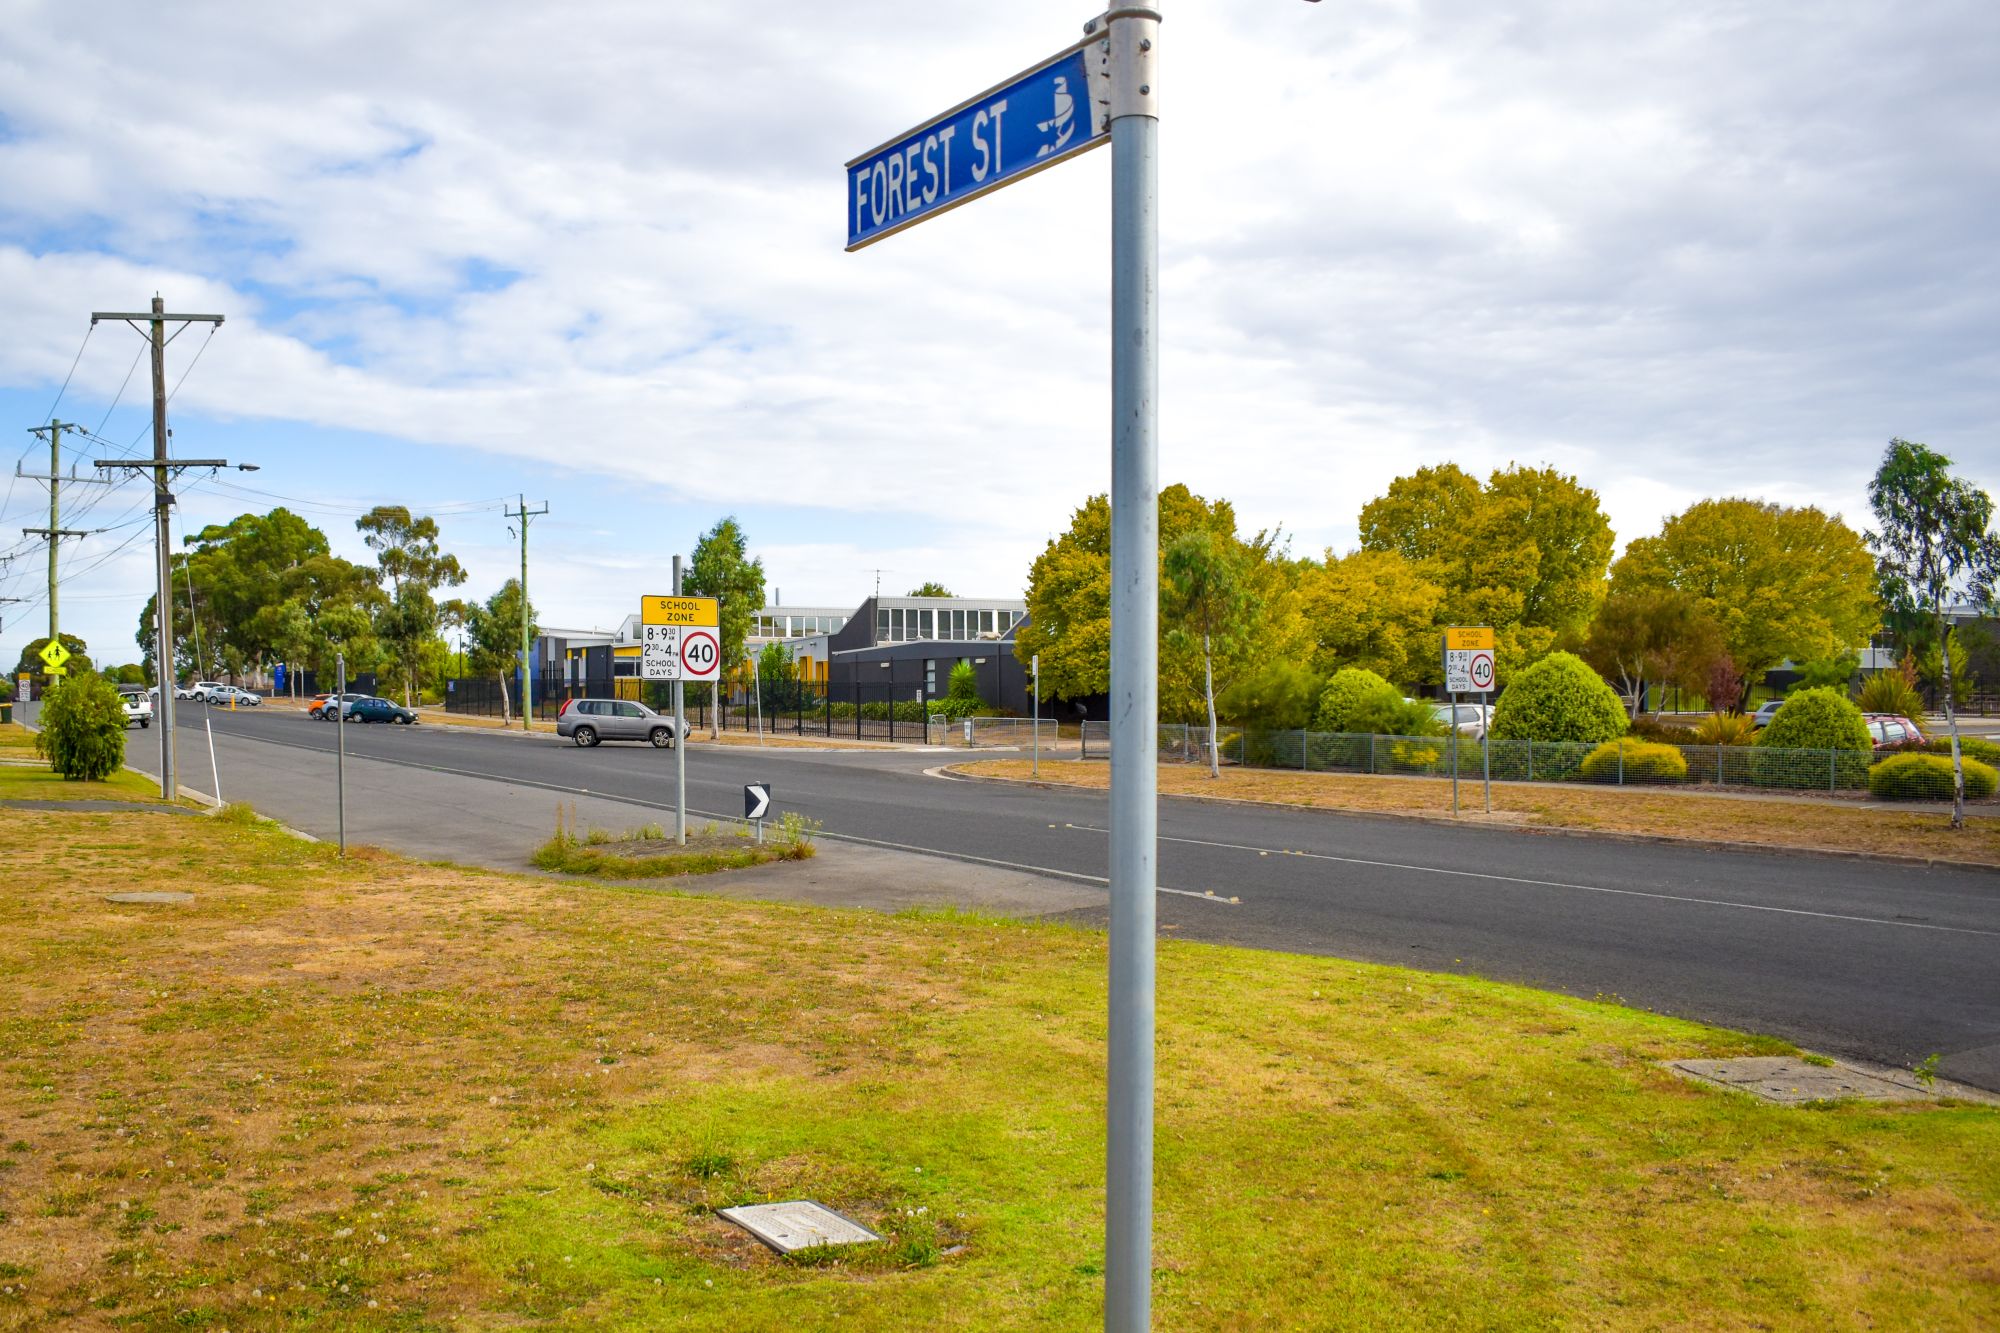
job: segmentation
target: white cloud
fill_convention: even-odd
[[[855,256],[840,253],[841,161],[1071,39],[1084,13],[1044,0],[987,10],[915,3],[454,8],[363,3],[314,12],[203,3],[105,21],[88,7],[15,2],[0,63],[0,283],[11,308],[0,383],[37,386],[61,379],[88,308],[130,305],[152,291],[231,315],[176,410],[352,428],[527,460],[575,440],[574,463],[725,507],[741,499],[745,460],[785,501],[851,516],[851,540],[837,557],[770,533],[771,563],[954,566],[1003,591],[1107,470],[1106,153],[1099,153]],[[1301,550],[1352,542],[1355,511],[1397,473],[1448,457],[1474,469],[1552,460],[1600,488],[1624,538],[1702,494],[1745,492],[1859,512],[1861,484],[1890,433],[1929,439],[1989,483],[2000,468],[2000,308],[1990,221],[1999,209],[2000,13],[1985,3],[1627,7],[1373,0],[1322,6],[1170,5],[1163,33],[1163,477],[1232,498],[1248,525],[1284,524]],[[946,498],[967,538],[946,552],[899,530]],[[108,398],[130,360],[92,350],[79,379]],[[579,598],[592,560],[612,569],[616,543],[577,541]]]

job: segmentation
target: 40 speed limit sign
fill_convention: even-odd
[[[643,679],[692,682],[713,682],[719,680],[721,665],[719,626],[719,602],[709,597],[648,596],[642,598],[641,625],[641,675]]]
[[[1445,691],[1450,694],[1490,693],[1494,690],[1495,670],[1495,632],[1489,627],[1454,627],[1446,629],[1444,636]]]

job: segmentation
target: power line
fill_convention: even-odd
[[[119,403],[146,349],[142,346],[135,356],[125,378],[96,430],[89,433],[93,439],[100,435]]]
[[[65,393],[94,329],[94,323],[88,328],[70,368],[50,408],[43,415],[44,422],[51,420]]]

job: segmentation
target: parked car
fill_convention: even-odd
[[[335,696],[331,692],[317,694],[307,708],[308,716],[315,719],[332,720],[332,713],[326,706]],[[349,692],[339,696],[343,700],[350,703],[361,698],[373,697],[359,692]]]
[[[249,691],[226,684],[207,684],[200,687],[202,701],[212,706],[247,707],[258,706],[262,701],[261,696]]]
[[[1753,717],[1753,724],[1760,729],[1768,725],[1785,702],[1781,699],[1771,699],[1760,705]]]
[[[1876,752],[1897,749],[1920,744],[1926,739],[1920,726],[1904,715],[1864,714]]]
[[[174,699],[201,702],[206,700],[208,690],[221,687],[219,682],[198,682],[182,686],[176,686],[174,693]]]
[[[615,699],[572,699],[564,702],[557,718],[557,732],[581,747],[595,746],[605,740],[648,741],[657,748],[671,748],[677,740],[673,718],[656,712],[635,701]]]
[[[1476,738],[1483,737],[1490,719],[1491,705],[1436,703],[1432,705],[1433,716],[1442,725],[1448,728],[1455,726],[1460,735]]]
[[[143,687],[131,686],[119,688],[119,693],[128,726],[135,721],[143,728],[148,728],[154,715],[153,693]]]
[[[420,720],[414,711],[380,697],[372,696],[363,696],[343,705],[348,721],[367,723],[393,723],[412,725]]]

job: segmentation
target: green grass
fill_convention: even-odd
[[[573,813],[566,826],[560,804],[555,834],[531,855],[531,864],[551,872],[618,880],[696,876],[783,860],[805,860],[817,854],[810,837],[818,828],[816,821],[808,828],[794,816],[787,816],[767,842],[752,842],[747,829],[718,830],[713,823],[689,833],[686,845],[677,847],[664,827],[654,823],[616,834],[598,827],[576,832]]]
[[[948,913],[885,915],[749,903],[428,866],[363,851],[347,860],[244,820],[0,811],[0,1074],[0,1286],[0,1324],[243,1328],[1090,1329],[1100,1322],[1105,939],[1097,932]],[[1687,1083],[1661,1070],[1664,1058],[1792,1050],[1787,1044],[1477,979],[1170,941],[1160,945],[1155,1323],[1159,1328],[1993,1328],[2000,1318],[2000,1113],[1988,1107],[1843,1105],[1802,1112]],[[813,1196],[883,1231],[885,1244],[784,1262],[714,1216],[719,1206]],[[100,895],[126,887],[191,890],[197,902],[171,910],[117,907]]]

